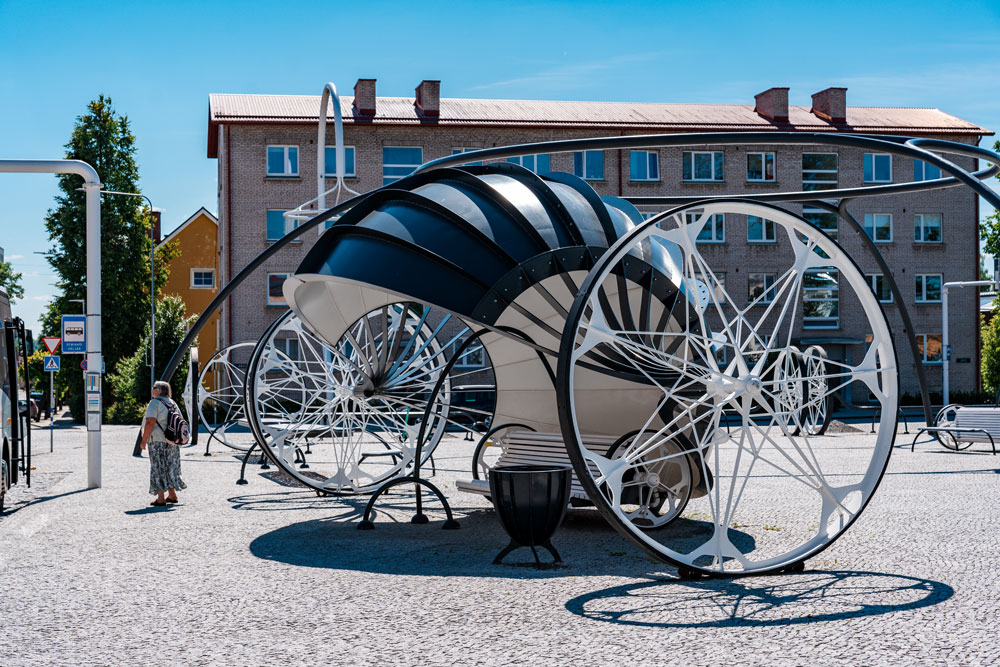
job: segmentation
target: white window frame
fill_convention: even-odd
[[[922,363],[926,365],[942,365],[946,352],[943,346],[943,339],[942,334],[924,334],[915,334],[917,341],[919,351],[920,349]],[[927,338],[937,338],[941,350],[940,355],[940,359],[933,361],[929,361],[927,355]]]
[[[266,273],[265,285],[266,305],[268,307],[277,307],[286,308],[289,306],[282,295],[282,302],[272,302],[270,292],[271,276],[283,276],[286,280],[291,274],[287,272]]]
[[[659,151],[637,150],[629,150],[629,178],[630,182],[658,182],[661,180],[660,175],[660,160]],[[631,165],[632,155],[641,153],[645,155],[646,174],[647,178],[632,178]],[[649,177],[649,168],[650,164],[656,164],[656,177]]]
[[[889,213],[880,212],[878,213],[864,213],[864,220],[863,229],[869,236],[874,243],[879,244],[884,244],[893,243],[894,239],[894,232],[893,215]],[[876,238],[877,234],[875,216],[886,216],[888,220],[889,239],[882,239]],[[871,233],[868,232],[871,228]]]
[[[753,304],[753,306],[762,306],[772,303],[776,295],[775,286],[777,278],[777,273],[755,272],[750,272],[748,275],[748,304]],[[751,279],[755,276],[764,276],[764,287],[763,298],[755,297],[751,293]]]
[[[914,213],[915,243],[924,244],[938,245],[943,243],[943,214],[937,213]],[[925,216],[933,216],[937,218],[937,222],[939,237],[936,241],[925,239],[927,226],[924,219]],[[919,239],[917,237],[919,232]]]
[[[817,268],[806,271],[806,273],[818,273],[823,272],[836,273],[836,296],[832,298],[820,297],[822,298],[806,296],[808,293],[823,288],[813,288],[805,287],[804,282],[802,288],[803,312],[803,329],[839,329],[839,270],[829,267],[824,268]],[[805,308],[804,304],[808,302],[824,303],[835,302],[837,314],[835,317],[817,317],[805,315]]]
[[[215,269],[211,267],[192,267],[190,270],[190,289],[215,289]],[[200,273],[204,274],[207,273],[211,275],[211,285],[197,285],[195,282],[195,273]]]
[[[863,165],[862,174],[864,183],[868,184],[887,183],[891,183],[893,179],[892,155],[880,153],[865,153],[863,158]],[[876,158],[883,157],[889,159],[889,175],[888,179],[879,179],[876,175]],[[866,167],[864,161],[871,159],[872,166],[871,171],[872,176],[871,180],[867,179],[864,174]]]
[[[357,155],[355,146],[351,145],[352,146],[345,146],[345,161],[348,150],[353,151],[355,159],[350,161],[353,166],[352,171],[347,171],[345,166],[344,178],[356,178],[356,157]],[[331,165],[329,160],[325,160],[325,172],[324,176],[327,178],[332,178],[336,176],[335,165],[334,166],[334,171],[331,171]],[[327,151],[331,149],[335,151],[336,147],[327,145],[323,148]]]
[[[914,180],[918,181],[935,180],[946,175],[941,173],[940,168],[935,165],[930,164],[925,161],[914,158]],[[938,170],[938,175],[932,178],[927,176],[926,172],[928,167]],[[917,176],[919,170],[919,178]]]
[[[595,182],[605,181],[605,159],[603,150],[586,150],[584,151],[575,151],[573,154],[573,171],[574,175],[586,181]],[[594,154],[599,155],[600,165],[600,170],[601,174],[599,178],[586,177],[588,159]],[[578,154],[582,162],[582,173],[577,173],[576,162]]]
[[[282,352],[292,361],[300,361],[302,357],[302,352],[298,338],[289,337],[287,338],[275,338],[273,341],[274,346]],[[295,343],[296,356],[292,356],[288,351],[290,343]]]
[[[802,177],[803,190],[816,191],[821,191],[827,189],[834,189],[838,187],[839,181],[839,153],[828,153],[810,152],[808,153],[802,153]],[[837,168],[833,169],[805,169],[804,162],[807,155],[832,155],[837,157]],[[833,174],[833,180],[820,180],[806,181],[805,176],[807,174]],[[809,185],[825,185],[830,187],[810,189]]]
[[[746,181],[749,183],[771,183],[776,182],[776,154],[772,152],[751,151],[746,153],[747,162]],[[750,166],[749,164],[751,156],[758,156],[761,158],[763,178],[758,179],[750,177]],[[766,178],[768,157],[770,157],[772,178]]]
[[[724,175],[725,152],[721,151],[682,151],[682,182],[695,183],[720,183],[725,182]],[[695,155],[710,155],[711,174],[711,178],[695,178]],[[722,156],[723,173],[716,175],[716,155]],[[684,178],[683,174],[686,160],[691,162],[689,163],[691,178]]]
[[[839,218],[836,214],[817,207],[803,206],[802,215],[809,224],[822,231],[835,241],[839,239]],[[808,216],[814,213],[828,215],[832,216],[834,221],[834,227],[831,229],[826,229],[810,221]]]
[[[460,155],[466,153],[482,150],[482,148],[476,147],[453,147],[451,150],[451,156]],[[484,163],[481,160],[472,162],[464,163],[463,164],[471,166],[480,166]]]
[[[926,299],[927,291],[927,278],[936,278],[939,283],[939,292],[943,291],[943,274],[937,273],[931,273],[927,274],[915,274],[914,281],[915,304],[942,304],[941,298],[935,299]],[[920,287],[917,286],[918,279],[920,282]]]
[[[403,179],[412,174],[413,171],[423,163],[423,146],[384,145],[382,148],[382,182],[383,186],[391,184]],[[388,163],[384,162],[385,150],[393,148],[410,149],[415,149],[420,151],[420,161],[416,164]],[[394,168],[396,167],[412,167],[411,171],[404,175],[386,177],[386,168]]]
[[[265,147],[265,172],[267,177],[272,178],[291,178],[299,176],[299,166],[300,158],[298,145],[288,145],[272,144]],[[268,154],[272,148],[280,148],[284,149],[284,164],[285,170],[281,173],[273,173],[269,171],[270,163]],[[294,172],[290,171],[291,165],[289,154],[290,149],[294,149],[296,153],[296,168]]]
[[[296,219],[287,217],[283,215],[289,210],[285,209],[269,209],[265,209],[265,241],[268,243],[272,243],[276,242],[285,235],[299,226],[300,221]],[[282,236],[277,238],[272,238],[268,237],[267,222],[267,214],[270,212],[281,212],[284,223],[284,232]],[[293,243],[301,243],[302,239],[296,239],[290,242]]]
[[[536,174],[540,173],[538,165],[538,156],[547,156],[549,161],[549,166],[547,171],[551,171],[551,154],[546,153],[544,154],[535,154],[516,156],[507,158],[506,162],[518,165]]]
[[[753,216],[747,215],[747,243],[753,245],[772,245],[777,244],[777,236],[776,225],[774,221],[758,216]],[[762,239],[750,239],[750,218],[756,218],[762,221]],[[771,236],[769,239],[767,233],[770,226]]]
[[[879,302],[883,304],[890,304],[894,303],[893,293],[889,287],[886,276],[883,274],[880,273],[876,274],[864,274],[869,285]],[[880,278],[883,283],[888,294],[888,299],[886,300],[882,299],[877,284]]]
[[[696,236],[696,244],[725,244],[725,213],[719,213],[711,215],[702,230],[711,229],[711,238],[706,240]],[[694,225],[705,213],[698,211],[685,213],[687,225]]]

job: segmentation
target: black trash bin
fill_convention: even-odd
[[[492,468],[489,472],[489,480],[491,499],[504,528],[512,540],[494,559],[494,564],[498,564],[512,551],[520,547],[529,547],[534,555],[536,567],[541,566],[536,547],[546,548],[553,557],[555,563],[563,561],[551,543],[551,537],[563,519],[568,505],[571,486],[571,468],[561,466],[521,465]]]

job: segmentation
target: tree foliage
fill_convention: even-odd
[[[108,414],[108,422],[113,423],[137,424],[150,398],[151,378],[147,359],[150,339],[150,327],[147,321],[142,337],[133,353],[119,362],[114,373],[107,379],[113,390],[114,404]],[[172,354],[180,344],[194,318],[187,318],[184,302],[178,296],[168,296],[157,302],[156,317],[156,346],[157,350],[156,377],[160,378]],[[171,380],[174,399],[182,404],[182,395],[189,366],[190,352],[188,352]]]
[[[106,366],[110,370],[133,352],[150,310],[149,262],[151,217],[139,198],[105,195],[101,199],[102,349]],[[62,313],[81,313],[80,305],[69,300],[86,298],[85,193],[79,189],[83,184],[80,176],[67,174],[58,176],[61,193],[56,198],[56,206],[46,215],[45,224],[52,246],[47,258],[57,275],[58,294],[43,315],[42,330],[47,335],[58,335]],[[116,113],[109,98],[102,95],[88,104],[87,112],[78,117],[66,149],[66,158],[86,161],[96,169],[103,189],[139,193],[139,173],[135,158],[136,142],[127,116]],[[79,364],[65,363],[58,384],[69,391],[69,404],[77,421],[82,419],[82,387]],[[156,261],[156,291],[163,287],[167,278],[167,263],[177,253],[175,246],[158,251]],[[109,405],[110,392],[105,387],[104,404]]]
[[[12,305],[16,302],[16,299],[23,298],[24,292],[21,284],[22,274],[14,271],[10,262],[0,261],[0,290],[6,292]]]

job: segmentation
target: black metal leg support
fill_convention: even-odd
[[[417,490],[417,512],[410,522],[416,524],[428,524],[428,519],[422,512],[422,495],[420,491],[420,486],[424,486],[441,500],[447,518],[441,528],[448,530],[458,529],[460,525],[453,517],[451,508],[444,495],[437,487],[427,480],[412,475],[391,480],[384,484],[372,495],[367,504],[363,514],[362,520],[358,525],[358,530],[374,530],[374,524],[371,519],[376,501],[383,494],[393,487],[403,484],[413,483]]]
[[[249,484],[245,477],[245,470],[253,450],[258,446],[255,442],[247,451],[243,458],[241,467],[240,478],[236,481],[237,485],[244,485]]]

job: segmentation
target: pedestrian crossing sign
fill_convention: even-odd
[[[43,370],[49,372],[56,372],[60,370],[60,357],[53,355],[45,355],[43,358]]]

